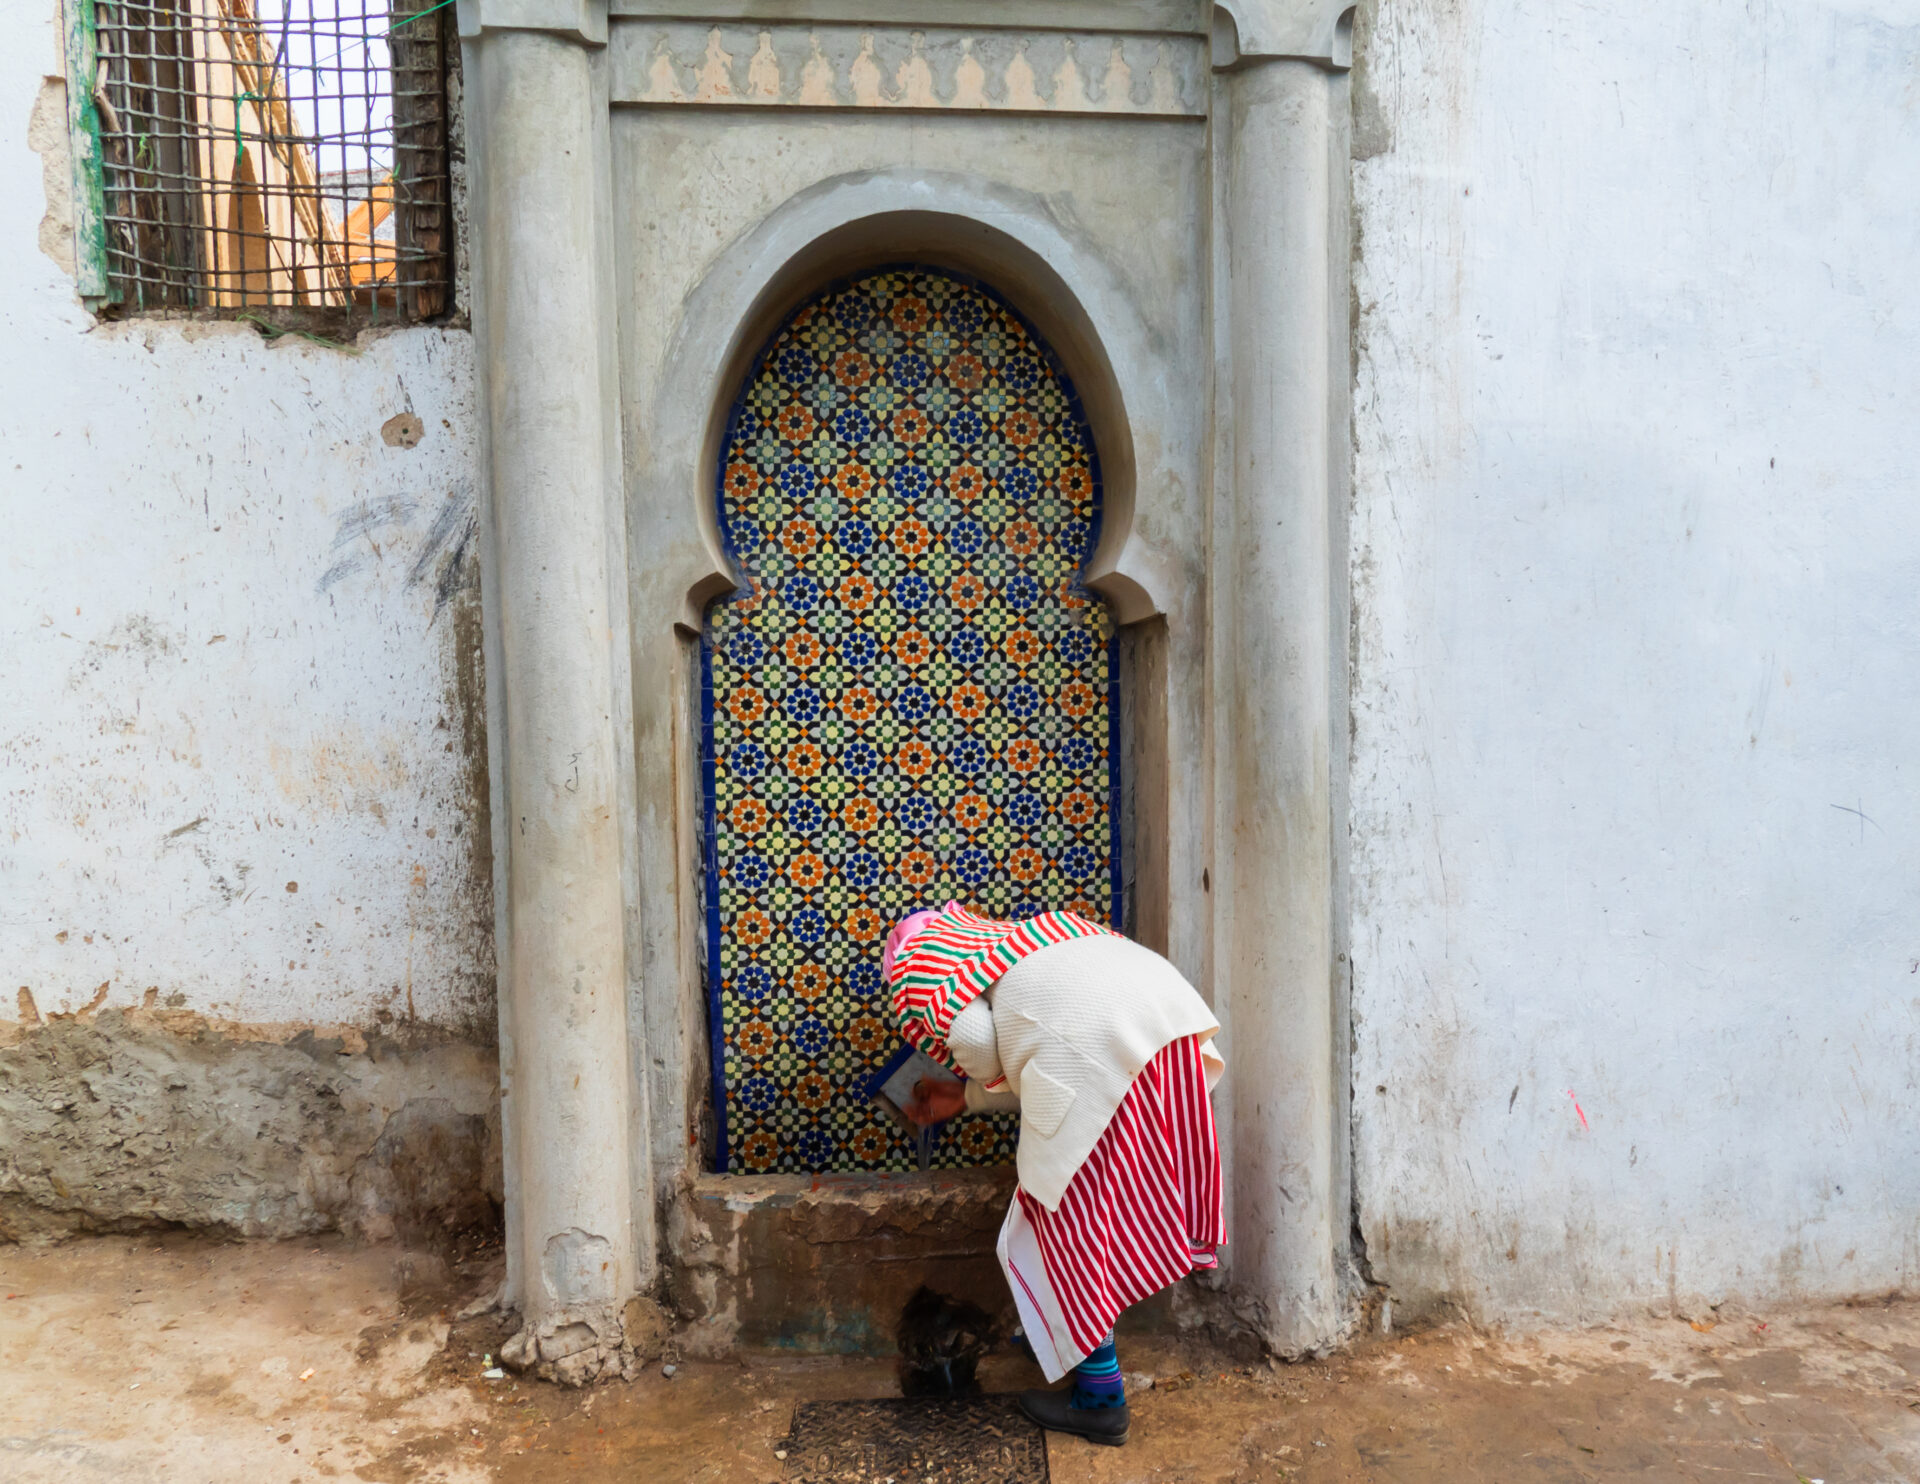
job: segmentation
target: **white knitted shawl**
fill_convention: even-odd
[[[1021,1186],[1051,1211],[1056,1210],[1069,1182],[1100,1138],[1136,1076],[1165,1047],[1183,1036],[1200,1036],[1209,1089],[1224,1071],[1224,1061],[1211,1042],[1220,1025],[1200,995],[1164,957],[1124,937],[1103,935],[1056,944],[1024,957],[953,1019],[947,1043],[968,1077],[968,1107],[977,1110],[1018,1105],[1022,1115],[1017,1164]],[[985,1085],[1005,1075],[1009,1094],[986,1093]]]

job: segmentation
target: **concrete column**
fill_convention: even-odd
[[[1217,490],[1224,506],[1216,522],[1216,771],[1221,807],[1216,838],[1223,876],[1216,906],[1216,969],[1228,1033],[1232,1288],[1245,1315],[1278,1352],[1308,1354],[1337,1340],[1345,1322],[1340,1275],[1348,1226],[1345,1173],[1335,1167],[1335,1124],[1346,1104],[1336,1079],[1334,1004],[1333,684],[1345,627],[1335,628],[1334,499],[1344,488],[1344,352],[1344,261],[1345,234],[1334,216],[1345,200],[1332,157],[1339,79],[1323,60],[1233,57],[1216,94],[1217,229],[1221,231],[1222,408],[1230,419]]]
[[[539,5],[519,0],[496,27],[481,3],[463,6],[477,186],[473,225],[477,315],[490,469],[488,592],[491,710],[505,738],[495,746],[496,841],[503,854],[499,927],[504,1127],[508,1167],[509,1298],[518,1302],[524,1326],[503,1352],[508,1363],[571,1383],[632,1366],[622,1322],[638,1269],[631,1148],[621,770],[624,734],[616,712],[626,688],[624,544],[613,489],[617,464],[602,224],[607,116],[597,65],[591,13],[542,17]]]

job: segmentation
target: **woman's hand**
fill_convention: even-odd
[[[922,1128],[951,1119],[965,1110],[964,1083],[934,1078],[924,1078],[915,1083],[913,1099],[903,1111],[909,1119]]]

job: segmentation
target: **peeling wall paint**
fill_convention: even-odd
[[[1402,1313],[1451,1302],[1483,1317],[1581,1319],[1621,1308],[1868,1292],[1920,1281],[1920,912],[1920,816],[1912,777],[1920,728],[1920,509],[1912,485],[1920,460],[1920,246],[1912,221],[1920,190],[1920,28],[1910,7],[1874,2],[1565,6],[1538,0],[1381,0],[1363,22],[1358,100],[1352,810],[1356,1203],[1369,1258]]]
[[[503,1196],[496,1064],[492,1048],[416,1027],[390,1035],[340,1027],[225,1025],[188,1011],[153,1006],[66,1015],[29,1026],[0,1029],[0,1241],[178,1224],[249,1237],[285,1237],[338,1228],[366,1240],[416,1239],[495,1222]]]
[[[105,987],[102,1010],[156,1001],[234,1023],[431,1027],[491,1043],[493,1010],[490,879],[479,643],[472,355],[464,329],[422,328],[363,336],[356,355],[288,337],[269,344],[250,325],[141,320],[96,325],[79,305],[58,253],[66,202],[59,194],[57,7],[8,20],[0,67],[0,478],[0,954],[5,1016],[23,988],[40,1015],[81,1010]]]

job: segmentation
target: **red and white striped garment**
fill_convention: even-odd
[[[1050,911],[1028,919],[1011,922],[985,918],[951,902],[913,937],[892,962],[891,1005],[906,1038],[942,1065],[958,1070],[946,1039],[955,1016],[1024,957],[1046,946],[1111,931],[1069,911]],[[985,1084],[994,1091],[1005,1085],[1004,1076]]]
[[[998,1252],[1025,1329],[1049,1381],[1057,1380],[1103,1342],[1121,1312],[1193,1271],[1218,1265],[1214,1250],[1225,1242],[1219,1150],[1199,1038],[1185,1036],[1161,1050],[1133,1082],[1108,1127],[1068,1186],[1057,1210],[1051,1212],[1024,1191],[1017,1191],[1001,1233]]]

